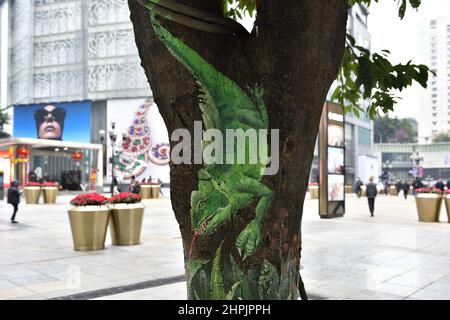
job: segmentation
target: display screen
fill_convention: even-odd
[[[329,125],[328,128],[328,144],[329,146],[338,147],[344,147],[344,129],[342,126],[334,125]]]
[[[344,149],[342,148],[329,147],[328,150],[328,173],[331,174],[343,174],[344,170]]]
[[[91,101],[85,101],[83,102],[61,103],[48,104],[20,105],[14,107],[14,136],[20,138],[33,138],[53,140],[59,140],[90,143],[91,123]]]
[[[344,201],[344,175],[337,175],[329,174],[328,177],[328,201]]]

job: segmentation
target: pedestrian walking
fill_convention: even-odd
[[[362,197],[361,196],[362,188],[363,183],[359,177],[355,184],[355,191],[358,198]]]
[[[11,184],[11,186],[8,190],[7,195],[7,202],[13,206],[13,213],[11,217],[11,223],[15,224],[19,222],[15,220],[17,214],[20,201],[20,196],[21,194],[19,190],[19,182],[14,180]]]
[[[397,193],[397,197],[399,195],[402,188],[402,183],[399,179],[399,181],[397,181],[396,185],[395,185]]]
[[[447,190],[450,190],[450,178],[448,178],[447,183]]]
[[[370,177],[369,179],[369,183],[366,186],[366,195],[368,199],[368,203],[370,212],[371,213],[371,217],[374,217],[375,201],[377,194],[378,193],[376,184],[372,181],[374,181],[374,177]]]
[[[410,189],[410,184],[405,180],[402,184],[402,189],[403,191],[404,197],[406,200]]]

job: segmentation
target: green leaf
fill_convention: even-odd
[[[211,289],[211,295],[212,299],[217,300],[223,300],[225,297],[224,284],[221,272],[221,251],[223,243],[222,241],[222,243],[216,251],[213,263],[211,274],[211,279],[210,283]]]

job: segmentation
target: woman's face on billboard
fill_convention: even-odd
[[[57,122],[54,113],[56,107],[52,105],[48,105],[42,110],[46,112],[43,115],[43,119],[41,119],[42,123],[40,125],[38,134],[40,139],[49,139],[53,140],[57,139],[61,139],[62,131],[61,124]]]

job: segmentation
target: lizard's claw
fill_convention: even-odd
[[[261,234],[260,225],[255,221],[253,221],[247,225],[245,229],[241,232],[236,241],[236,246],[241,256],[243,255],[244,260],[255,252],[259,246],[261,242]]]

